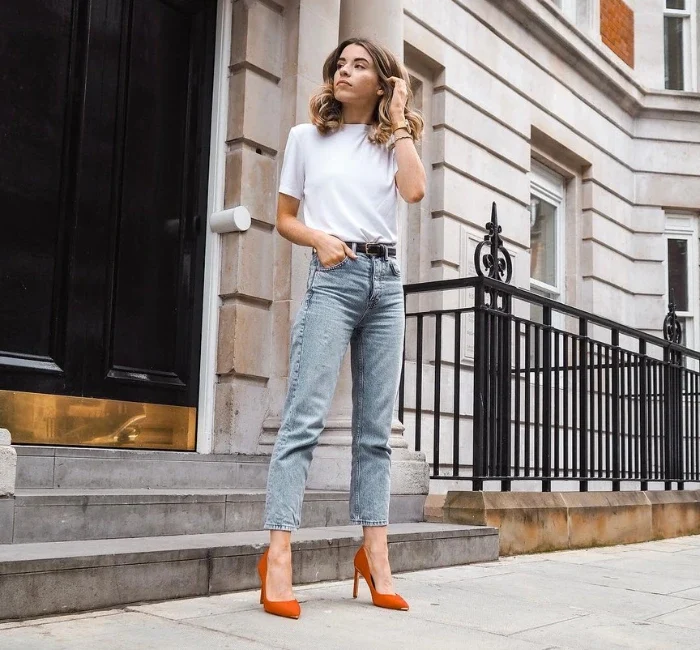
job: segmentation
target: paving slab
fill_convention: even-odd
[[[120,650],[124,648],[155,649],[222,649],[353,650],[360,648],[399,648],[406,650],[433,648],[476,648],[480,650],[700,650],[700,585],[671,594],[654,592],[654,583],[665,589],[675,580],[680,587],[686,584],[680,577],[664,576],[664,565],[677,568],[680,555],[687,564],[685,581],[700,579],[700,557],[692,555],[700,536],[670,543],[664,542],[609,549],[593,549],[575,553],[590,554],[594,562],[567,552],[515,557],[469,565],[396,574],[396,589],[410,602],[409,612],[394,612],[372,607],[368,587],[362,582],[358,599],[353,599],[351,579],[296,587],[295,592],[302,605],[302,615],[298,622],[266,615],[259,604],[259,590],[134,605],[85,614],[0,623],[0,648],[16,650]],[[618,565],[626,556],[635,562],[646,559],[648,584],[639,580],[640,573]],[[613,561],[599,566],[606,556]]]
[[[525,639],[536,644],[546,644],[550,648],[564,648],[572,650],[698,650],[700,646],[700,639],[696,630],[677,628],[649,621],[629,620],[619,617],[592,614],[588,616],[517,634],[514,638]]]

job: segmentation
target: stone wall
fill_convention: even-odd
[[[700,96],[656,91],[663,86],[663,11],[654,0],[634,1],[637,61],[633,71],[601,42],[599,33],[586,32],[571,24],[548,0],[403,0],[403,54],[428,123],[421,151],[429,177],[428,195],[419,206],[402,207],[402,258],[407,283],[473,275],[473,252],[495,199],[507,246],[513,255],[516,286],[529,287],[530,263],[529,201],[532,160],[542,163],[565,177],[565,301],[585,310],[659,335],[666,310],[664,226],[667,209],[700,213]],[[307,120],[307,99],[319,82],[323,60],[337,42],[341,28],[341,0],[234,0],[226,207],[242,204],[250,208],[254,223],[249,232],[224,236],[214,450],[218,452],[269,452],[276,433],[286,388],[289,330],[304,291],[309,251],[291,245],[274,232],[277,178],[289,127]],[[344,368],[332,413],[328,449],[346,432],[350,412],[348,374]],[[421,307],[452,306],[460,297],[422,297]],[[443,390],[448,395],[452,371],[446,358]],[[463,400],[465,421],[471,416],[470,395]],[[465,344],[462,359],[468,365],[471,352]],[[466,463],[471,442],[464,439]],[[446,343],[454,334],[445,328]],[[466,369],[462,387],[470,382]]]

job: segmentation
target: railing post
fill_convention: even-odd
[[[611,334],[612,352],[612,418],[612,440],[613,448],[612,452],[613,478],[612,486],[614,491],[619,491],[621,486],[620,480],[621,475],[620,448],[621,444],[620,437],[620,344],[619,330],[613,330]]]
[[[664,337],[668,343],[664,350],[664,468],[665,490],[671,490],[674,477],[678,482],[681,477],[677,469],[681,465],[682,446],[677,442],[682,438],[682,367],[683,357],[681,352],[673,349],[675,345],[680,345],[682,338],[682,327],[676,313],[676,309],[672,292],[668,311],[663,324]]]
[[[648,445],[648,429],[647,406],[648,397],[647,376],[647,370],[646,341],[639,339],[639,383],[640,387],[639,394],[639,419],[640,423],[639,430],[639,442],[638,440],[641,478],[641,490],[645,492],[648,488],[649,468]]]
[[[579,396],[579,416],[580,426],[579,449],[579,476],[581,479],[579,483],[580,492],[588,492],[588,437],[588,413],[587,402],[589,386],[588,385],[588,321],[583,318],[579,318],[579,360],[580,376],[579,387],[580,391]]]
[[[511,455],[510,451],[511,447],[511,350],[512,334],[510,317],[511,311],[511,296],[505,292],[501,293],[502,305],[495,305],[498,310],[497,318],[501,319],[501,326],[499,330],[499,345],[500,349],[498,374],[500,381],[499,398],[500,402],[499,417],[500,421],[499,432],[499,473],[503,476],[510,476]],[[501,491],[511,491],[511,480],[504,478],[501,482]]]
[[[474,366],[473,415],[473,475],[472,490],[477,491],[483,490],[484,464],[484,444],[486,419],[484,411],[485,407],[484,391],[487,378],[485,365],[489,354],[486,350],[485,321],[485,300],[484,283],[482,279],[475,287]]]
[[[542,429],[543,448],[542,471],[542,477],[551,477],[552,460],[551,455],[551,429],[552,375],[551,377],[552,366],[551,345],[552,339],[551,316],[551,307],[543,306],[543,353],[542,372],[543,378]],[[542,492],[551,492],[551,478],[542,478]]]

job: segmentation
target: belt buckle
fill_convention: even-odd
[[[368,243],[366,246],[366,250],[367,254],[374,255],[381,255],[384,260],[388,260],[388,255],[389,249],[388,245],[379,243]]]

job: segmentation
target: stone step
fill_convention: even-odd
[[[49,446],[14,445],[17,455],[17,489],[28,489],[65,488],[70,489],[115,489],[126,488],[176,489],[181,488],[190,489],[265,488],[269,457],[228,454],[199,454],[194,452],[155,451],[124,449],[107,449]]]
[[[148,489],[114,490],[73,490],[56,488],[39,490],[19,489],[13,499],[2,499],[0,505],[0,543],[38,543],[42,542],[182,535],[205,533],[221,533],[259,530],[264,522],[265,490]],[[347,492],[306,491],[302,513],[302,526],[309,527],[349,525]],[[391,500],[390,521],[400,523],[423,521],[424,495],[394,495]]]
[[[269,538],[266,531],[153,537],[109,540],[0,545],[0,620],[99,609],[139,602],[198,596],[257,588],[259,584],[255,565]],[[389,545],[392,568],[396,573],[495,560],[498,556],[498,532],[496,528],[423,523],[392,524],[389,528]],[[343,527],[309,528],[297,531],[293,538],[294,584],[346,579],[353,576],[352,560],[361,541],[362,529],[356,526]]]

